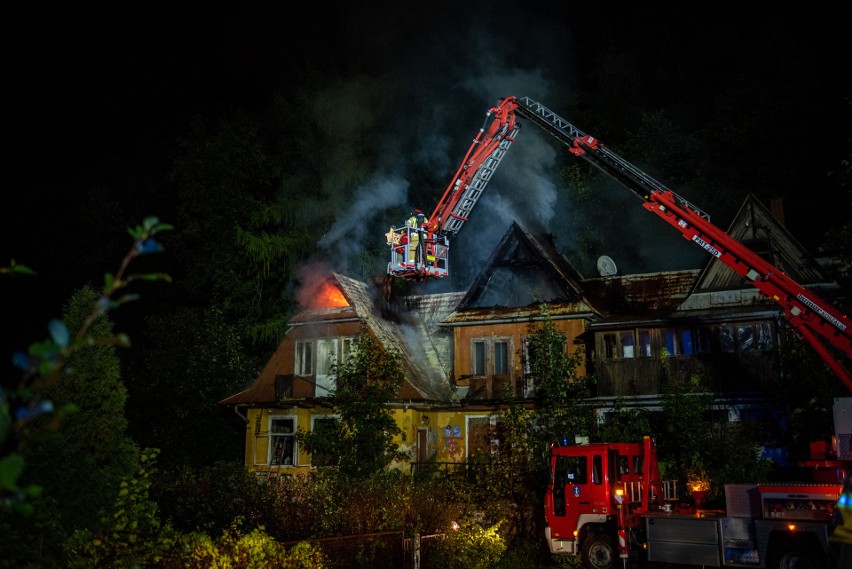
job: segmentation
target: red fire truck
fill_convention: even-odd
[[[701,490],[693,490],[686,495],[676,482],[661,480],[654,440],[646,435],[641,443],[602,443],[553,446],[550,456],[550,476],[545,495],[545,534],[551,553],[558,555],[578,555],[587,569],[610,569],[654,562],[711,567],[744,567],[783,569],[829,567],[828,539],[839,498],[843,490],[842,479],[849,474],[849,461],[833,461],[823,472],[822,480],[809,483],[735,484],[725,486],[725,509],[703,509]],[[837,404],[850,407],[851,399],[839,399]]]

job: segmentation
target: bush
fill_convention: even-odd
[[[430,553],[429,566],[444,569],[489,569],[496,566],[506,551],[506,544],[499,532],[499,523],[489,527],[484,527],[473,521],[462,523],[458,529],[447,534],[447,538],[436,544],[434,550]]]

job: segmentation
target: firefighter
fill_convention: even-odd
[[[415,209],[406,221],[406,230],[409,235],[409,261],[413,263],[418,260],[418,247],[420,239],[419,234],[421,226],[425,217],[420,210]]]

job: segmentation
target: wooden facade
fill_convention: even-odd
[[[319,428],[325,418],[333,420],[331,364],[345,357],[353,338],[365,331],[402,357],[405,381],[396,401],[387,402],[403,432],[398,442],[408,455],[408,463],[464,464],[473,453],[500,451],[499,412],[510,400],[532,406],[535,387],[527,371],[525,344],[529,334],[546,319],[565,334],[567,355],[578,351],[586,357],[579,374],[592,373],[597,381],[595,399],[602,408],[633,397],[639,406],[659,399],[667,378],[700,374],[722,397],[768,390],[778,379],[777,355],[783,318],[780,308],[711,257],[705,268],[638,275],[612,275],[584,279],[547,239],[538,239],[513,223],[470,288],[466,291],[389,300],[366,284],[335,273],[324,276],[321,285],[335,289],[342,300],[333,306],[308,306],[293,317],[284,338],[251,387],[222,401],[246,418],[246,467],[259,474],[306,472],[322,463],[322,457],[311,457],[290,440],[297,431]],[[820,287],[820,293],[838,288],[755,200],[747,203],[737,223],[749,225],[759,220],[760,236],[770,236],[784,262],[805,265],[790,270]],[[748,236],[740,226],[730,231]]]

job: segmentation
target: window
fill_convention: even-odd
[[[639,330],[639,342],[638,346],[639,350],[639,357],[652,357],[651,340],[651,335],[649,330]]]
[[[606,359],[612,359],[616,358],[617,352],[617,338],[616,334],[612,333],[608,333],[603,335],[604,345],[604,351]]]
[[[669,356],[692,356],[694,352],[693,348],[692,331],[687,328],[670,328],[662,330],[663,345]]]
[[[271,416],[269,426],[269,464],[272,466],[292,466],[296,465],[296,417]]]
[[[622,357],[627,358],[634,358],[634,334],[632,330],[630,331],[624,331],[620,333],[621,349]]]
[[[494,375],[505,375],[509,373],[508,352],[508,342],[504,341],[495,341],[494,346]]]
[[[356,338],[352,337],[344,337],[340,339],[341,341],[341,363],[346,361],[353,356],[357,348],[356,343]]]
[[[493,455],[499,453],[501,446],[506,444],[503,427],[495,414],[490,416],[470,416],[466,417],[467,451],[468,458],[480,453],[489,453]]]
[[[699,329],[699,348],[702,353],[747,353],[771,351],[773,347],[773,330],[771,322],[767,321],[731,324],[723,324],[711,326],[705,326]]]
[[[294,373],[300,376],[309,376],[313,374],[312,361],[312,340],[298,340],[296,343],[295,366]]]
[[[772,342],[771,329],[768,323],[749,323],[737,325],[737,346],[740,352],[746,352],[767,351],[772,348]]]
[[[595,485],[600,485],[603,481],[603,460],[601,455],[595,455],[593,457],[592,480]]]
[[[311,417],[311,432],[321,434],[332,434],[338,431],[339,427],[339,417],[335,415],[315,415]],[[315,450],[311,454],[311,467],[318,467],[337,466],[336,455],[329,450]]]
[[[605,359],[630,359],[635,358],[637,354],[636,343],[636,333],[633,329],[614,332],[608,332],[603,334],[603,348]],[[647,356],[650,356],[650,334],[646,329],[639,333],[640,342],[639,346],[640,356],[646,356],[642,350],[647,352]]]
[[[333,394],[336,386],[335,381],[336,366],[350,357],[357,348],[355,337],[323,338],[296,341],[295,348],[294,375],[314,378],[315,392],[315,397],[327,397]],[[339,353],[342,359],[338,359]]]
[[[333,374],[337,364],[337,338],[328,338],[326,339],[318,339],[316,342],[317,349],[316,366],[316,382],[315,393],[316,397],[327,397],[332,395],[335,389],[335,383]]]
[[[276,401],[293,397],[293,375],[279,375],[281,374],[275,376],[274,384]]]
[[[484,376],[486,367],[485,360],[485,341],[473,341],[472,358],[472,366],[473,368],[472,373],[476,376]]]
[[[585,456],[557,456],[556,464],[555,477],[556,481],[563,481],[569,484],[577,485],[586,484],[588,480],[587,471],[587,461]]]
[[[534,397],[536,390],[534,377],[532,373],[531,350],[530,345],[529,336],[524,336],[522,339],[523,360],[524,380],[524,397]]]
[[[511,370],[510,356],[511,352],[510,338],[478,338],[471,341],[471,375],[481,377],[491,375],[511,375]]]

